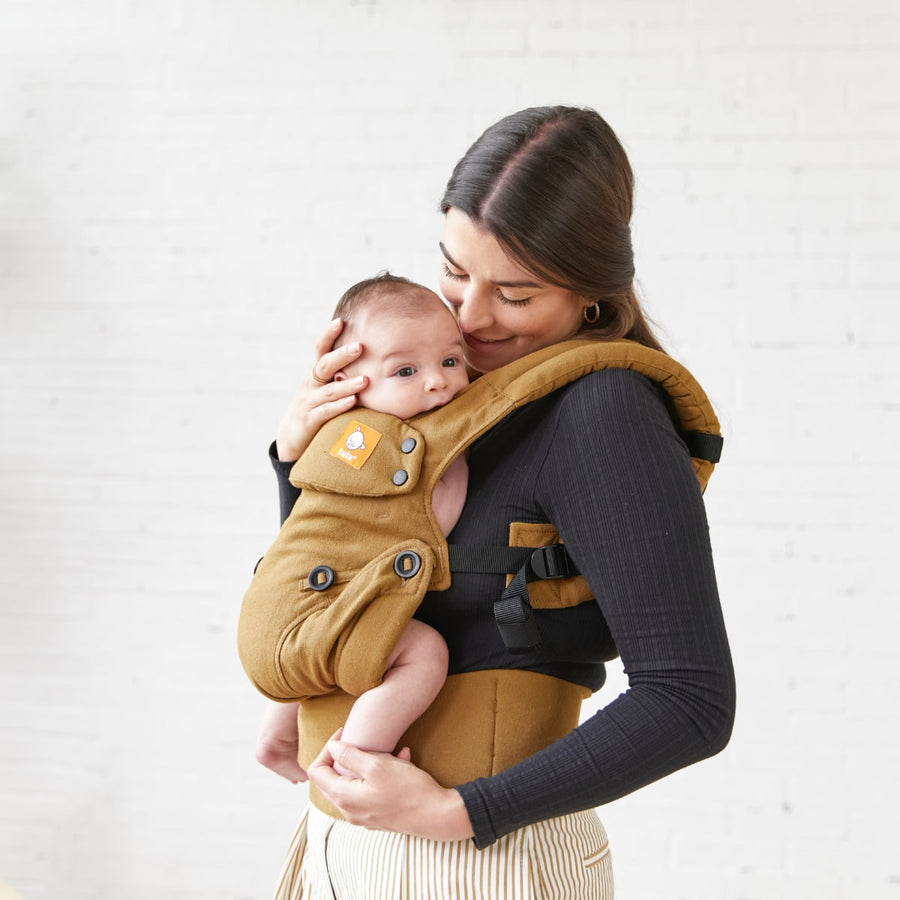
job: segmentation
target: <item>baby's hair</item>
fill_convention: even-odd
[[[385,270],[373,277],[365,279],[347,289],[338,302],[333,315],[342,319],[343,328],[334,346],[336,347],[348,342],[353,336],[353,327],[354,321],[363,308],[385,301],[382,305],[383,310],[393,315],[408,317],[414,317],[423,311],[423,293],[432,296],[437,303],[443,304],[439,297],[426,287],[401,276],[396,276]]]

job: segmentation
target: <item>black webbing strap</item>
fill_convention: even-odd
[[[688,447],[691,456],[700,459],[715,463],[720,461],[724,440],[723,436],[694,431],[696,432],[681,432],[680,435]]]
[[[530,555],[536,548],[528,548],[501,546],[448,544],[449,566],[451,572],[509,574],[514,574],[524,565]]]
[[[580,574],[562,544],[552,544],[541,547],[517,548],[513,547],[450,545],[448,547],[451,572],[514,574],[513,578],[494,605],[495,620],[508,651],[514,654],[521,654],[540,647],[540,636],[530,602],[527,585],[530,581],[571,577]]]

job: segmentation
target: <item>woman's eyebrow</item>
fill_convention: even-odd
[[[526,280],[519,280],[515,281],[500,281],[492,282],[496,287],[541,289],[544,285],[540,283]],[[439,242],[439,246],[443,255],[450,264],[456,268],[463,269],[452,257],[448,252],[443,242]]]

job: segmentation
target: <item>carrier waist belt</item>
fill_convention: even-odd
[[[435,701],[401,738],[397,747],[410,746],[413,763],[426,771],[442,786],[449,787],[498,773],[541,750],[578,726],[581,702],[591,694],[590,689],[547,675],[523,670],[505,669],[473,672],[450,676]],[[344,724],[355,697],[339,692],[305,700],[300,703],[298,717],[300,742],[298,756],[301,767],[308,767],[334,732]],[[336,818],[342,818],[338,810],[310,784],[310,800],[320,810]]]

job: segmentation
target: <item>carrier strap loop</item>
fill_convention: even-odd
[[[691,456],[714,463],[718,463],[721,457],[724,441],[723,436],[697,431],[679,432],[687,447]]]

